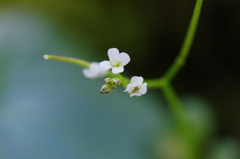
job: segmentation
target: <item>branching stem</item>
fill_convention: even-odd
[[[172,86],[171,82],[175,77],[180,70],[184,65],[187,57],[191,48],[194,38],[200,15],[203,0],[197,0],[195,6],[191,20],[185,37],[181,48],[179,54],[175,60],[166,72],[161,78],[145,80],[148,84],[148,88],[157,88],[161,90],[166,100],[169,105],[176,122],[176,124],[179,129],[179,131],[186,143],[189,149],[189,153],[186,157],[186,159],[197,159],[197,152],[192,131],[190,125],[189,121],[187,119],[187,115],[178,96]],[[90,63],[86,61],[78,59],[66,57],[51,55],[44,55],[44,59],[51,59],[63,61],[68,62],[86,67],[89,67]],[[108,76],[113,77],[118,77],[121,81],[123,86],[126,88],[129,79],[125,77],[120,74],[115,75],[108,71]]]

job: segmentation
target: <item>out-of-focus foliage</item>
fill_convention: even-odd
[[[240,150],[240,146],[238,142],[237,143],[235,139],[220,139],[217,141],[213,142],[210,148],[208,155],[207,159],[209,158],[214,159],[238,159],[240,155],[239,148]]]

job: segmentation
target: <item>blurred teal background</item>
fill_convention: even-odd
[[[185,34],[191,16],[195,1],[190,0],[128,1],[118,1],[100,0],[96,1],[68,0],[52,1],[42,0],[0,0],[0,154],[0,159],[40,159],[44,158],[55,159],[149,159],[153,158],[174,159],[180,154],[177,139],[172,141],[175,137],[171,114],[160,92],[148,89],[148,93],[140,98],[135,97],[131,98],[123,92],[123,88],[119,87],[108,95],[103,95],[98,92],[103,84],[103,79],[90,80],[83,77],[81,67],[57,61],[47,61],[43,59],[43,54],[52,54],[80,58],[89,61],[101,61],[107,59],[107,49],[117,47],[120,51],[129,53],[131,61],[126,67],[125,75],[131,76],[135,75],[147,78],[156,78],[162,75],[173,61],[177,54]],[[190,118],[194,124],[196,130],[195,134],[201,146],[200,153],[208,159],[238,159],[240,131],[239,123],[240,119],[240,82],[239,50],[238,46],[240,22],[239,1],[235,0],[205,1],[195,41],[190,55],[187,64],[176,78],[174,84],[185,105]]]

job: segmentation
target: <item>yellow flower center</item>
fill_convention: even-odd
[[[116,58],[113,58],[110,62],[110,64],[114,67],[120,67],[121,66],[121,62]]]

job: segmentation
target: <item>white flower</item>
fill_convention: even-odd
[[[125,91],[123,92],[128,92],[130,95],[130,97],[135,96],[140,96],[146,93],[147,91],[147,83],[143,83],[143,79],[144,78],[135,76],[131,78],[131,82],[128,85]]]
[[[108,69],[112,68],[112,72],[113,74],[117,74],[122,72],[124,71],[124,67],[122,66],[124,66],[130,62],[130,58],[128,54],[126,53],[119,53],[119,50],[116,48],[110,48],[108,51],[108,56],[110,60],[111,61],[104,61],[99,63],[100,67],[104,70],[110,70]]]
[[[83,69],[83,73],[85,77],[90,78],[97,78],[104,77],[107,73],[108,72],[100,68],[99,63],[95,62],[92,62],[89,67],[90,68]]]

